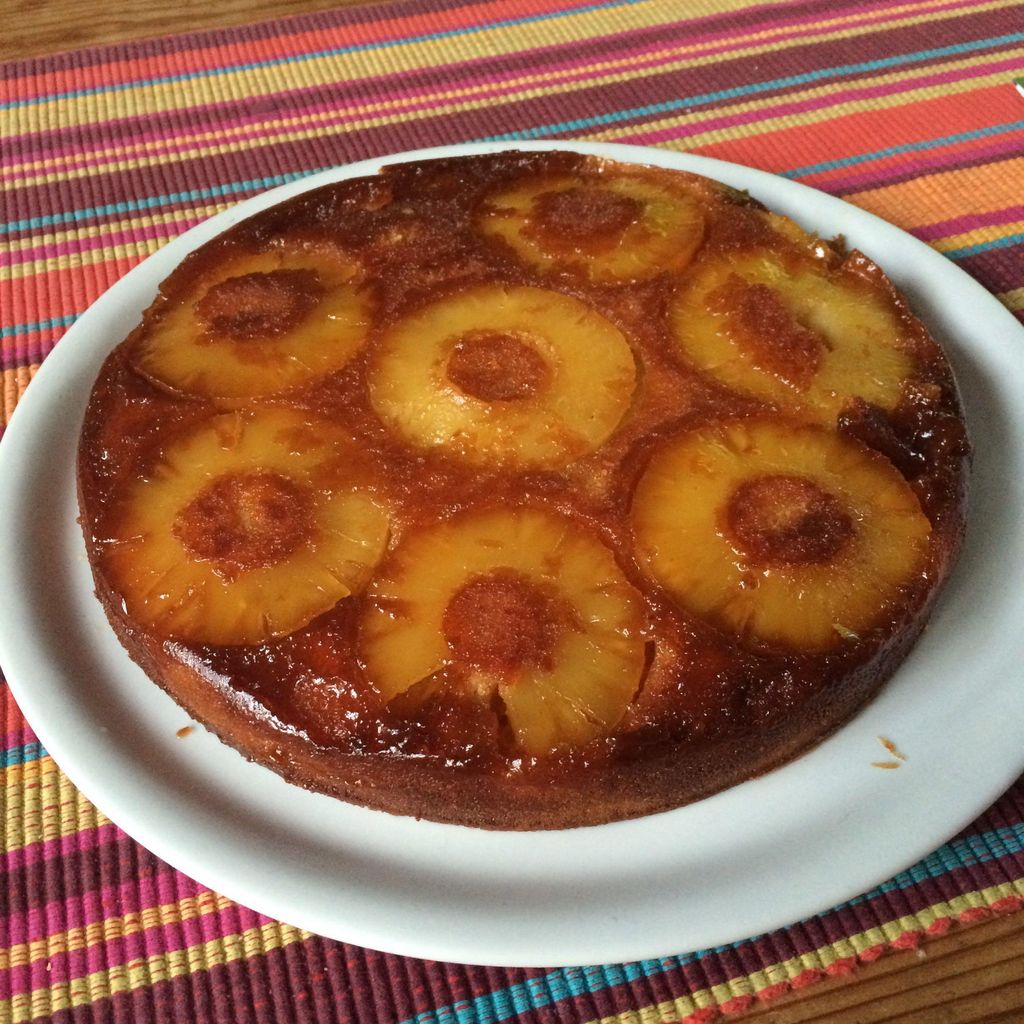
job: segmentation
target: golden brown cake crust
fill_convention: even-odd
[[[601,823],[678,807],[776,767],[822,740],[875,694],[917,638],[958,550],[963,532],[969,446],[955,386],[945,356],[879,268],[863,255],[804,235],[745,195],[693,175],[605,163],[571,153],[510,153],[391,166],[378,175],[319,188],[246,220],[191,255],[165,282],[139,328],[108,357],[91,394],[79,451],[79,503],[98,595],[119,639],[133,659],[184,708],[234,748],[302,786],[390,812],[493,829],[559,828]],[[917,567],[862,631],[846,631],[823,649],[800,650],[735,632],[684,606],[640,551],[631,510],[638,484],[659,451],[709,425],[740,422],[829,432],[899,472],[931,526]],[[610,550],[623,577],[642,599],[644,667],[636,693],[616,723],[596,738],[537,756],[523,752],[497,702],[463,688],[465,678],[450,667],[423,700],[385,700],[368,674],[361,636],[369,600],[366,583],[396,569],[402,544],[435,524],[500,509],[535,510],[560,517]],[[288,634],[239,645],[194,641],[133,615],[112,554],[133,486],[157,473],[167,453],[220,416],[243,416],[256,405],[338,424],[357,445],[362,477],[390,524],[383,561],[350,581],[354,593]],[[626,338],[637,367],[624,413],[606,439],[528,466],[507,458],[455,457],[447,444],[428,447],[404,437],[375,407],[369,384],[387,333],[440,300],[494,287],[556,291],[594,310]],[[707,267],[765,257],[797,276],[805,266],[885,310],[898,326],[898,356],[908,368],[888,406],[853,394],[826,408],[825,421],[705,369],[672,326]],[[258,272],[210,289],[217,268],[283,248],[345,268],[368,316],[367,336],[339,366],[326,366],[279,392],[248,398],[169,382],[145,355],[147,345],[177,310],[194,304],[196,323],[257,361],[251,337],[285,338],[321,299],[318,281],[290,264],[270,287]],[[770,287],[732,275],[712,300],[738,332],[763,329],[749,347],[757,373],[768,372],[802,396],[819,363],[820,331],[789,316]],[[590,253],[615,253],[618,242],[646,229],[638,200],[599,191],[618,177],[678,196],[700,212],[699,237],[684,260],[618,273],[594,272]],[[543,386],[544,373],[500,331],[454,365],[451,378],[497,402],[513,403]],[[486,227],[495,196],[549,181],[521,243]],[[240,485],[294,518],[306,507],[273,480],[245,478]],[[842,546],[849,528],[837,519],[798,549],[811,562]],[[457,604],[449,617],[448,643],[493,652],[495,640],[457,618]],[[175,534],[210,559],[232,539],[187,523]],[[220,506],[219,490],[194,499],[204,516]],[[749,532],[747,506],[737,499],[734,517]],[[287,536],[277,544],[281,558],[302,542]],[[515,643],[550,646],[525,630]],[[240,570],[260,562],[247,548]]]

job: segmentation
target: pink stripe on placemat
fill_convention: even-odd
[[[199,896],[207,891],[206,887],[156,860],[149,870],[134,870],[145,865],[132,865],[131,869],[121,872],[122,878],[93,888],[77,888],[71,893],[15,911],[9,911],[7,939],[12,945],[40,941],[53,932],[82,928],[102,922],[116,909],[118,916],[138,913],[145,909]]]

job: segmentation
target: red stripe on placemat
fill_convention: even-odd
[[[258,25],[172,37],[166,44],[120,44],[107,50],[107,62],[93,64],[76,62],[74,53],[65,56],[65,67],[34,75],[31,62],[12,62],[13,75],[6,84],[8,102],[42,98],[62,92],[101,88],[166,76],[188,75],[262,61],[272,62],[314,54],[337,47],[350,48],[402,43],[420,36],[481,29],[490,24],[526,20],[540,16],[563,16],[578,8],[592,6],[594,0],[493,0],[489,3],[444,4],[428,8],[423,4],[403,5],[413,13],[403,15],[384,4],[338,10],[328,15],[307,15],[268,23],[262,31]]]
[[[310,15],[260,24],[132,43],[55,56],[46,63],[62,65],[60,72],[33,73],[35,61],[16,61],[6,65],[8,98],[13,101],[44,96],[66,89],[100,88],[165,75],[186,75],[266,60],[270,61],[317,53],[338,46],[350,47],[391,42],[398,43],[426,35],[528,19],[542,20],[544,15],[561,16],[596,6],[593,0],[494,0],[490,3],[454,5],[440,0],[434,3],[383,4]],[[905,6],[902,0],[877,0],[873,3],[833,3],[826,0],[784,4],[764,4],[725,13],[705,12],[694,18],[676,16],[685,11],[666,11],[664,28],[693,41],[731,38],[738,34],[797,29],[812,21],[853,15],[867,25],[907,15],[906,11],[890,13],[891,8]],[[947,11],[952,16],[979,6],[978,0],[935,0],[921,5],[920,14]],[[664,29],[634,28],[617,24],[615,34],[643,38]],[[535,56],[503,55],[511,67],[535,67]],[[605,10],[623,5],[611,1]],[[403,71],[394,77],[403,78],[412,73]]]
[[[916,155],[900,154],[874,161],[862,169],[839,169],[826,173],[801,176],[801,181],[838,195],[848,195],[922,177],[950,166],[962,168],[1001,161],[1019,156],[1024,150],[1024,129],[1013,133],[953,143]]]
[[[998,51],[991,51],[973,67],[948,68],[925,74],[902,77],[894,81],[871,85],[854,85],[791,101],[781,100],[773,105],[706,119],[700,123],[639,130],[622,130],[621,140],[640,145],[659,145],[713,129],[722,130],[760,122],[769,118],[782,118],[803,115],[811,111],[824,110],[844,104],[861,104],[915,90],[938,87],[1002,72],[1008,73],[1018,66],[1018,60],[1001,58]],[[795,86],[787,90],[781,90],[780,95],[800,90]],[[917,67],[927,67],[939,61],[921,62]]]
[[[584,40],[568,46],[545,48],[515,58],[479,55],[449,66],[359,77],[360,71],[377,70],[377,66],[358,62],[344,81],[322,84],[311,90],[308,85],[275,92],[272,99],[274,117],[315,113],[371,96],[378,102],[408,103],[412,97],[396,95],[395,85],[409,79],[406,91],[444,88],[456,91],[470,81],[476,89],[489,78],[494,86],[527,67],[536,74],[540,55],[556,56],[560,62],[545,70],[566,66],[565,55],[573,54],[573,63],[605,57],[628,58],[632,68],[641,54],[630,53],[629,32],[598,41]],[[657,88],[656,74],[642,79],[646,102],[710,92],[741,82],[754,83],[842,64],[849,49],[849,40],[840,39],[777,51],[763,50],[754,56],[736,57],[730,66],[711,65],[668,72],[671,84],[682,82],[682,89]],[[918,25],[905,26],[866,36],[872,60],[911,50],[928,49],[964,40],[956,18],[929,23],[927,33]],[[111,144],[112,123],[100,122],[9,139],[10,153],[27,159],[33,153],[78,149],[85,145]],[[260,123],[269,113],[248,99],[225,99],[219,103],[188,107],[186,132],[224,124]],[[995,35],[1011,30],[1016,24],[1011,10],[997,9],[972,18],[972,39]],[[645,46],[671,49],[673,42],[693,46],[686,22],[635,31],[649,37]],[[596,88],[605,99],[598,109],[614,109],[637,100],[630,83],[613,83]],[[116,138],[119,143],[153,122],[155,117],[143,115],[116,121]],[[284,87],[294,80],[285,67],[277,78]],[[731,48],[726,42],[709,50],[727,56]],[[776,90],[779,95],[802,87],[795,85]],[[520,128],[535,123],[538,119],[526,117]],[[625,88],[629,101],[617,98]],[[175,117],[172,110],[156,120]],[[169,124],[162,135],[174,135]],[[923,64],[948,58],[928,58]],[[542,98],[550,103],[557,93]]]
[[[769,141],[764,134],[748,135],[702,145],[698,152],[725,160],[752,165],[773,173],[857,155],[867,150],[875,151],[893,146],[924,141],[1017,120],[1024,116],[1024,102],[1004,85],[992,85],[977,90],[928,97],[906,107],[896,106],[856,111],[831,120],[824,120],[812,126],[782,127],[773,131]]]

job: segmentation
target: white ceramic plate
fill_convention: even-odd
[[[174,733],[188,718],[125,656],[96,601],[76,516],[74,461],[81,414],[102,358],[134,326],[161,281],[185,254],[245,216],[314,186],[375,171],[384,162],[490,151],[510,146],[455,146],[366,162],[318,174],[249,200],[186,233],[128,274],[77,321],[47,360],[20,405],[0,449],[0,594],[0,659],[18,701],[46,748],[84,793],[136,839],[182,871],[245,905],[327,936],[406,955],[494,965],[547,966],[626,961],[713,946],[787,924],[857,895],[929,853],[993,801],[1024,768],[1024,716],[1020,632],[1024,616],[1024,521],[1024,330],[998,302],[946,259],[898,229],[825,194],[764,173],[703,158],[639,148],[560,143],[520,143],[520,149],[566,148],[701,173],[743,189],[825,237],[840,233],[883,265],[945,345],[957,370],[977,451],[967,548],[923,638],[882,694],[848,726],[795,763],[694,805],[639,820],[553,833],[499,834],[390,816],[303,791],[245,760],[201,729],[180,740]],[[897,772],[870,766],[886,756],[877,736],[890,736],[909,757]]]

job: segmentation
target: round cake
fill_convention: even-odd
[[[191,715],[244,755],[302,786],[393,813],[493,829],[561,829],[665,811],[778,767],[823,739],[876,693],[917,639],[962,540],[969,444],[953,378],[944,354],[878,266],[839,240],[823,241],[732,188],[693,175],[562,152],[511,152],[400,164],[308,192],[245,220],[191,254],[167,279],[136,330],[109,354],[91,394],[78,452],[81,517],[98,596],[127,653]]]

